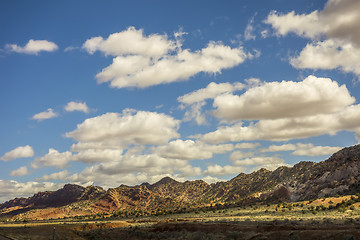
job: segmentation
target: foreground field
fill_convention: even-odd
[[[159,222],[150,225],[133,223],[128,226],[119,226],[115,223],[69,224],[56,225],[52,224],[46,225],[42,225],[1,227],[0,234],[8,239],[281,239],[342,239],[346,240],[355,239],[360,239],[360,229],[357,223],[338,224],[313,221],[300,223],[291,221],[255,222],[247,221],[239,222],[235,221],[203,222],[186,221],[182,222]]]
[[[44,224],[29,224],[23,225],[17,224],[0,228],[0,235],[5,237],[0,239],[281,239],[342,239],[347,240],[356,239],[360,239],[360,227],[358,222],[349,221],[341,222],[332,222],[326,219],[319,221],[314,220],[300,221],[279,220],[267,221],[254,221],[220,220],[214,219],[205,221],[189,219],[159,220],[150,222],[142,221],[117,222],[113,221],[109,222],[58,224],[60,223]]]
[[[80,221],[75,219],[62,219],[50,221],[39,221],[5,222],[0,225],[0,235],[5,239],[349,239],[360,239],[360,202],[352,202],[351,196],[335,198],[330,198],[290,204],[286,203],[271,205],[256,205],[243,208],[215,209],[208,211],[195,211],[186,213],[155,216],[133,217],[121,218],[108,215],[95,220],[85,219]]]

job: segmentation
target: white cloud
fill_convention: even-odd
[[[272,171],[273,170],[274,170],[281,166],[288,166],[290,165],[286,164],[284,160],[280,158],[276,157],[254,157],[252,158],[248,158],[234,161],[234,164],[240,166],[254,166],[252,165],[258,166],[257,169],[260,168],[265,168]]]
[[[263,168],[270,170],[274,170],[281,166],[291,166],[288,164],[286,164],[284,159],[278,157],[272,156],[254,156],[254,152],[246,152],[246,153],[239,151],[235,151],[229,156],[229,160],[233,163],[235,169],[236,168],[243,169],[243,173],[245,170],[249,170],[248,168],[249,166],[253,166],[253,167],[250,171],[250,172]]]
[[[215,98],[215,97],[224,93],[230,93],[245,88],[245,85],[239,82],[229,83],[219,83],[211,82],[206,87],[184,95],[179,97],[178,98],[178,102],[182,103],[181,108],[186,109],[184,117],[184,121],[190,121],[194,119],[198,125],[202,125],[206,123],[206,119],[205,115],[202,111],[202,107],[206,105],[205,100]]]
[[[254,15],[249,21],[245,29],[244,34],[245,41],[251,40],[255,40],[256,38],[255,34],[254,33],[254,25],[253,27],[254,21]]]
[[[32,181],[23,183],[12,180],[0,180],[0,202],[3,202],[12,199],[16,197],[28,197],[33,195],[34,193],[47,191],[56,190],[62,187],[64,185],[62,184],[57,184],[50,182],[43,182],[41,183]]]
[[[208,176],[204,177],[201,179],[209,184],[215,183],[218,182],[223,182],[228,180],[222,179],[220,179],[216,177],[211,176]]]
[[[86,150],[94,150],[111,149],[118,150],[122,149],[122,146],[120,146],[112,144],[108,144],[100,141],[101,142],[79,142],[71,146],[71,151],[74,152],[80,152]]]
[[[291,64],[297,68],[326,69],[332,69],[339,68],[345,72],[352,72],[360,76],[359,54],[360,50],[360,16],[357,11],[360,7],[360,2],[356,0],[329,0],[322,11],[315,11],[309,14],[295,14],[294,11],[286,14],[280,14],[276,12],[271,12],[268,16],[265,22],[272,25],[278,35],[285,35],[292,32],[300,36],[315,40],[315,43],[308,44],[297,57],[291,59]],[[325,38],[324,42],[319,40]]]
[[[168,40],[166,35],[161,35],[155,34],[148,36],[144,36],[143,30],[137,30],[133,27],[131,27],[122,32],[112,34],[105,40],[101,37],[91,38],[84,43],[83,47],[91,54],[98,50],[103,52],[107,55],[111,55],[115,56],[112,64],[101,71],[96,76],[99,83],[110,82],[110,86],[117,88],[134,87],[143,88],[155,85],[179,81],[184,81],[201,72],[213,74],[220,73],[224,69],[231,68],[254,56],[250,54],[245,53],[241,47],[237,48],[231,48],[219,42],[210,42],[206,48],[193,52],[187,49],[182,49],[182,43],[181,36],[177,36],[175,41]]]
[[[64,52],[68,52],[80,49],[80,47],[70,46],[69,46],[65,48],[64,51]]]
[[[6,153],[1,157],[0,156],[0,160],[6,161],[15,160],[13,159],[24,158],[33,157],[34,155],[34,151],[32,147],[28,145],[24,146],[20,146]]]
[[[342,149],[342,147],[338,147],[322,146],[314,146],[314,145],[310,143],[308,144],[303,144],[299,143],[298,145],[297,143],[297,148],[292,154],[292,155],[303,156],[319,156],[330,155]]]
[[[168,115],[151,112],[127,110],[124,110],[122,114],[116,113],[108,113],[92,118],[87,119],[82,123],[78,125],[76,130],[66,133],[66,137],[73,138],[78,141],[93,143],[99,142],[102,144],[113,146],[112,145],[124,146],[132,144],[164,144],[173,138],[179,137],[177,130],[179,127],[179,121],[174,119]]]
[[[51,108],[47,109],[46,111],[35,114],[32,118],[34,120],[40,121],[53,118],[57,117],[59,115]]]
[[[68,103],[66,103],[68,104],[64,107],[66,111],[71,112],[76,111],[80,111],[85,113],[89,113],[90,110],[85,102],[76,102],[72,101]]]
[[[35,40],[31,39],[24,47],[19,46],[15,44],[7,44],[6,47],[8,49],[11,51],[19,53],[31,54],[36,55],[40,52],[42,51],[51,52],[55,51],[59,48],[58,47],[55,43],[45,40]]]
[[[270,13],[265,21],[265,23],[272,25],[278,35],[285,35],[291,32],[304,37],[311,38],[315,38],[322,34],[323,34],[323,27],[319,20],[319,13],[317,10],[309,14],[295,14],[294,10],[286,14],[280,14],[275,11],[273,11]]]
[[[195,167],[191,165],[185,165],[187,166],[178,169],[179,174],[178,175],[182,177],[189,177],[198,176],[202,174],[202,171],[200,167]]]
[[[229,159],[231,161],[235,161],[241,159],[250,157],[254,156],[254,153],[252,152],[245,152],[239,151],[235,151],[230,154]]]
[[[113,63],[96,75],[99,83],[110,82],[111,87],[119,88],[132,87],[145,88],[150,86],[179,81],[184,81],[198,73],[203,72],[212,74],[221,73],[222,69],[231,68],[241,63],[250,57],[240,48],[231,48],[220,43],[210,42],[207,47],[195,52],[191,52],[188,50],[181,50],[175,55],[167,55],[157,60],[152,59],[146,56],[137,55],[123,56],[118,56],[113,59]]]
[[[221,154],[229,152],[233,150],[234,146],[231,144],[214,145],[210,145],[203,143],[199,141],[188,140],[184,141],[179,139],[170,142],[166,145],[161,146],[154,148],[154,153],[162,157],[166,158],[181,159],[185,160],[204,159],[208,159],[212,158],[214,154]]]
[[[229,165],[222,166],[215,164],[216,165],[212,165],[208,166],[207,170],[204,171],[204,174],[214,175],[217,176],[221,176],[234,174],[238,174],[245,171],[246,169],[247,168],[237,166],[233,166]]]
[[[280,82],[270,82],[250,89],[241,95],[224,94],[215,98],[213,106],[217,108],[214,112],[215,116],[229,120],[243,120],[266,119],[272,119],[290,117],[308,116],[316,114],[336,112],[355,102],[355,98],[352,98],[345,85],[339,87],[337,82],[327,78],[318,78],[314,76],[309,76],[301,82],[284,81]]]
[[[10,176],[23,176],[29,174],[29,171],[27,167],[25,166],[23,166],[15,170],[11,171]]]
[[[329,114],[316,114],[312,116],[289,118],[273,119],[261,120],[255,123],[251,122],[249,126],[243,126],[242,122],[227,126],[220,126],[216,131],[205,134],[198,137],[203,141],[214,144],[225,142],[234,141],[266,140],[275,141],[285,141],[293,139],[297,139],[318,136],[325,134],[335,135],[338,132],[344,130],[356,132],[358,139],[360,136],[360,122],[357,120],[360,119],[360,105],[352,105],[338,112]]]
[[[147,36],[144,36],[142,29],[138,30],[137,31],[134,27],[130,27],[126,30],[121,32],[110,34],[108,38],[104,40],[102,37],[96,37],[89,39],[84,43],[83,47],[88,53],[92,54],[97,51],[101,51],[107,55],[117,56],[130,54],[135,55],[139,55],[153,57],[160,57],[166,54],[170,51],[175,50],[176,46],[175,42],[168,40],[166,35],[161,35],[155,34]]]
[[[339,68],[345,72],[352,72],[359,76],[360,76],[360,47],[357,47],[351,43],[344,42],[332,40],[331,39],[320,42],[310,43],[303,49],[299,55],[295,57],[290,59],[290,62],[294,67],[304,69],[304,68],[317,69],[334,69]]]
[[[123,150],[119,149],[86,149],[88,150],[83,150],[78,153],[73,155],[73,159],[76,161],[80,161],[86,163],[90,163],[88,164],[99,162],[115,161],[118,159],[122,157]]]
[[[245,143],[239,143],[235,145],[235,148],[238,149],[252,149],[257,147],[260,146],[260,143],[249,143],[243,142]]]
[[[290,154],[294,155],[303,156],[320,156],[329,155],[334,153],[342,149],[342,147],[319,146],[314,146],[313,144],[309,143],[307,144],[299,143],[297,144],[290,144],[276,145],[272,145],[265,149],[261,149],[261,152],[273,152],[290,151],[294,151]]]
[[[261,37],[265,39],[265,38],[269,37],[269,30],[267,29],[265,29],[261,31]]]
[[[47,181],[60,180],[64,180],[69,176],[69,172],[66,170],[58,172],[57,172],[50,174],[46,174],[37,180],[42,181]]]
[[[360,46],[360,17],[357,10],[360,8],[360,2],[356,0],[329,0],[322,11],[314,11],[309,14],[295,14],[294,11],[287,14],[280,14],[276,12],[271,12],[268,16],[265,22],[272,25],[280,35],[285,35],[292,32],[298,35],[313,39],[319,38],[322,35],[332,38],[349,41]]]
[[[276,152],[287,151],[291,151],[296,150],[296,145],[292,144],[284,144],[282,145],[272,145],[267,148],[261,149],[261,152]]]
[[[272,163],[260,165],[257,165],[253,168],[249,170],[249,172],[253,172],[258,171],[258,170],[263,168],[268,170],[273,171],[280,167],[292,167],[292,165],[284,163],[280,163],[282,162],[278,163]]]
[[[204,102],[200,102],[192,104],[188,107],[184,115],[184,119],[183,119],[186,123],[186,121],[190,121],[194,119],[197,124],[200,125],[204,125],[206,122],[206,117],[204,113],[202,111],[202,107],[206,105],[206,102],[202,101]]]
[[[73,158],[72,153],[68,151],[60,153],[60,152],[55,149],[51,148],[50,148],[47,154],[41,157],[35,159],[31,164],[32,168],[49,167],[64,168]]]
[[[110,162],[105,162],[87,167],[79,174],[74,174],[68,177],[69,180],[82,183],[91,181],[106,187],[115,187],[121,184],[125,184],[132,185],[144,182],[153,182],[161,179],[162,177],[169,176],[179,179],[185,179],[184,176],[198,175],[201,173],[201,169],[197,167],[193,167],[187,163],[187,161],[175,159],[165,158],[159,156],[155,154],[144,154],[133,152],[130,150],[120,158]]]
[[[219,83],[211,82],[206,87],[195,91],[184,95],[179,97],[178,96],[178,101],[182,103],[190,105],[195,103],[202,102],[208,99],[212,99],[224,93],[231,93],[235,91],[244,89],[246,86],[243,84],[239,82],[229,83],[228,82],[224,83]]]

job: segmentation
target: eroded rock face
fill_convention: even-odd
[[[38,208],[62,206],[66,205],[79,200],[79,199],[86,189],[84,187],[72,184],[65,184],[64,187],[56,191],[39,192],[28,198],[16,198],[13,200],[8,201],[0,205],[0,209],[8,208],[17,206],[23,208]]]
[[[17,215],[20,210],[24,211],[52,207],[62,207],[61,213],[70,215],[96,213],[102,212],[109,213],[119,210],[142,210],[146,211],[159,210],[170,210],[189,207],[194,208],[212,204],[241,203],[262,202],[294,201],[307,200],[340,194],[352,194],[360,192],[360,145],[342,149],[327,160],[318,163],[308,162],[301,162],[291,167],[280,167],[273,171],[262,169],[249,174],[242,173],[227,182],[220,182],[210,185],[201,180],[180,182],[167,177],[153,184],[145,183],[135,186],[127,186],[123,185],[105,191],[101,187],[91,186],[86,188],[68,183],[63,188],[53,192],[40,192],[29,198],[19,198],[0,204],[0,213]]]

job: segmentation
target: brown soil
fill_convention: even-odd
[[[84,223],[70,224],[44,224],[0,227],[0,234],[11,239],[52,239],[55,226],[55,239],[73,239],[77,240],[86,239],[217,239],[255,239],[261,240],[271,239],[286,240],[290,239],[294,240],[299,239],[318,239],[351,240],[360,239],[360,226],[354,223],[344,224],[309,222],[282,221],[264,222],[221,222],[217,223],[211,222],[201,222],[203,223],[189,221],[179,222],[162,222],[152,225],[144,226],[121,221],[117,222]]]

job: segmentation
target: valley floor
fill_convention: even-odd
[[[358,222],[335,222],[310,220],[308,221],[289,221],[285,220],[263,221],[240,221],[232,220],[228,221],[222,220],[207,221],[187,219],[183,219],[176,222],[175,221],[137,222],[126,222],[113,221],[86,223],[70,223],[65,224],[61,223],[43,224],[17,224],[10,226],[4,226],[0,227],[0,231],[1,239],[108,239],[264,239],[342,239],[346,240],[355,239],[360,239],[360,226]]]
[[[351,196],[331,198],[295,203],[286,203],[270,205],[257,205],[241,208],[217,209],[205,211],[200,210],[179,214],[171,214],[165,215],[121,218],[110,215],[102,216],[97,219],[64,219],[36,221],[4,221],[0,226],[0,240],[5,239],[264,239],[343,239],[349,240],[360,239],[360,202],[350,200]]]

